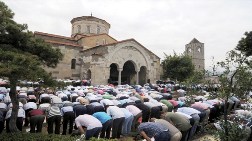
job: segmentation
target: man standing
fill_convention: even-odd
[[[55,128],[54,133],[56,134],[60,134],[60,129],[61,117],[61,113],[59,107],[58,107],[54,105],[53,104],[50,108],[47,118],[48,128],[48,134],[52,134],[53,132],[53,126],[55,123]]]
[[[73,124],[75,116],[74,115],[73,107],[70,105],[66,104],[65,103],[61,109],[61,113],[63,116],[63,130],[62,134],[65,135],[66,135],[66,133],[68,122],[69,124],[69,132],[67,133],[71,134],[73,129]]]

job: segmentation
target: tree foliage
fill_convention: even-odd
[[[165,54],[165,58],[162,62],[163,72],[163,77],[165,78],[169,78],[175,80],[177,80],[181,82],[185,80],[191,76],[193,75],[194,69],[194,64],[193,66],[191,57],[188,56],[183,54],[181,55],[177,55],[175,52],[174,55],[169,55],[169,56]]]
[[[219,90],[220,94],[219,97],[223,98],[225,102],[224,111],[224,122],[223,124],[225,136],[226,137],[221,140],[228,141],[231,139],[227,137],[233,136],[236,137],[238,136],[234,135],[233,135],[232,131],[233,131],[229,124],[227,120],[228,110],[227,112],[227,107],[228,99],[233,96],[235,96],[241,98],[246,97],[246,96],[251,89],[252,83],[251,61],[251,59],[252,51],[250,54],[251,46],[251,41],[252,37],[250,33],[246,32],[245,34],[247,37],[241,39],[238,44],[236,48],[236,50],[231,50],[228,54],[227,58],[223,61],[218,63],[224,70],[220,77],[221,86]]]
[[[246,56],[252,56],[252,31],[249,32],[246,32],[244,33],[245,37],[242,37],[240,41],[239,40],[237,47],[236,45],[236,50],[242,51],[240,52]]]
[[[20,24],[16,23],[13,19],[14,13],[2,2],[0,2],[0,76],[9,78],[11,90],[10,93],[13,105],[12,113],[10,123],[11,124],[10,129],[12,133],[18,131],[16,127],[15,122],[17,115],[18,109],[18,102],[16,96],[16,86],[17,80],[21,79],[25,79],[34,80],[37,78],[44,78],[48,80],[49,76],[42,67],[56,67],[57,63],[61,60],[63,56],[58,49],[54,49],[48,44],[47,44],[42,40],[34,37],[34,34],[28,30],[27,24]]]

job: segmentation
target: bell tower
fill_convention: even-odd
[[[204,51],[204,43],[199,42],[195,37],[190,43],[185,45],[185,54],[190,55],[192,59],[192,63],[194,64],[195,68],[195,70],[200,71],[201,71],[205,70],[205,66]]]

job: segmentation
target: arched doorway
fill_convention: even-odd
[[[145,83],[146,85],[147,68],[145,66],[141,66],[139,73],[139,84],[143,86]]]
[[[132,84],[136,84],[136,75],[135,66],[132,61],[128,61],[124,63],[123,70],[121,74],[121,84],[130,84],[128,85]]]
[[[118,73],[119,75],[117,64],[113,63],[110,65],[110,76],[108,82],[109,83],[118,83]]]
[[[90,68],[87,72],[87,80],[90,80],[91,78],[91,73]]]

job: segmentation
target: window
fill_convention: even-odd
[[[91,28],[90,30],[90,25],[88,25],[87,28],[87,33],[91,33],[90,32]]]
[[[103,45],[107,44],[106,43],[106,40],[104,38],[103,40]]]
[[[75,69],[76,67],[76,59],[72,59],[71,62],[71,69]]]
[[[97,34],[100,34],[100,26],[97,26]]]
[[[96,40],[96,46],[99,46],[99,40]]]
[[[81,26],[79,24],[77,27],[78,31],[76,32],[81,33]]]
[[[201,52],[201,48],[200,47],[196,50],[199,52]]]
[[[188,48],[188,52],[191,52],[192,51],[191,48]]]

